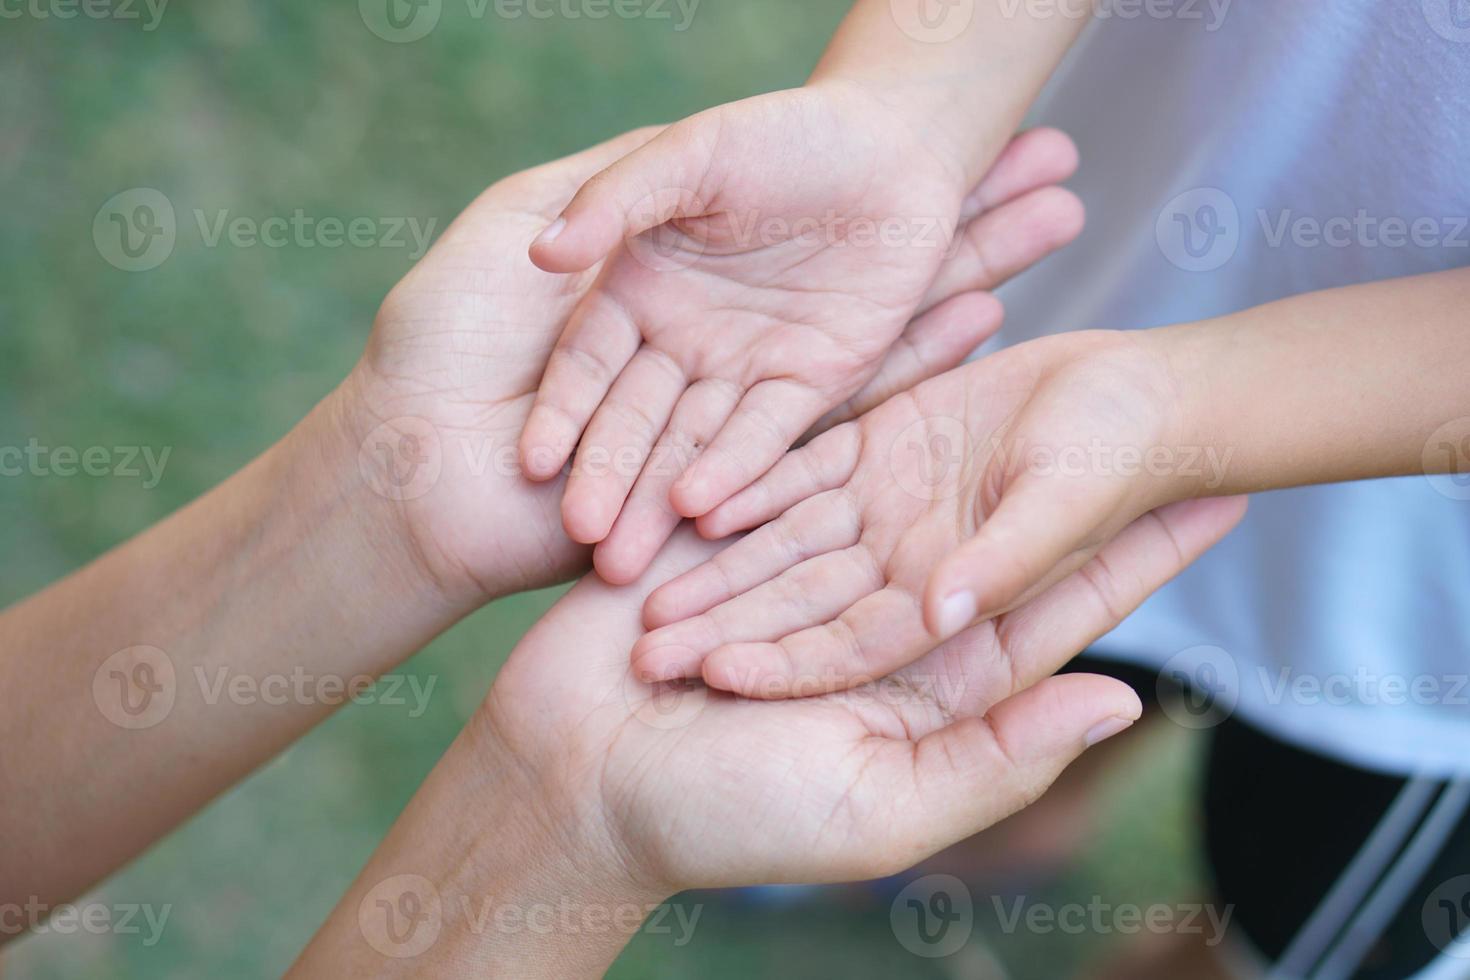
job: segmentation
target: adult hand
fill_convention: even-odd
[[[1110,544],[1096,563],[1042,595],[1001,629],[989,622],[960,635],[885,682],[804,700],[746,700],[699,686],[649,687],[631,676],[626,653],[640,630],[640,606],[654,585],[709,557],[717,547],[681,532],[640,582],[623,588],[586,578],[522,640],[478,712],[297,966],[301,976],[336,973],[551,976],[599,975],[642,919],[640,913],[614,929],[615,909],[647,909],[683,888],[858,879],[893,873],[985,827],[1034,800],[1085,747],[1126,728],[1142,709],[1131,689],[1109,678],[1049,675],[1227,532],[1244,512],[1240,500],[1205,500],[1165,508],[1158,523],[1135,525]],[[486,926],[504,909],[569,909],[533,935]],[[401,909],[415,909],[427,931],[409,933]],[[582,927],[595,915],[601,930]]]

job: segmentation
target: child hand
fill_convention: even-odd
[[[1134,523],[1157,523],[1156,509],[1201,491],[1187,464],[1199,465],[1178,447],[1177,397],[1168,367],[1138,334],[1091,332],[1050,337],[1011,348],[933,379],[787,455],[766,476],[698,521],[700,532],[711,538],[766,524],[710,561],[653,592],[644,611],[650,632],[633,648],[633,664],[645,678],[703,677],[711,686],[754,697],[787,697],[843,689],[899,669],[974,622],[1008,614],[1025,618],[1025,603],[1074,572],[1094,584],[1108,580],[1092,562],[1100,549]]]
[[[962,218],[1067,177],[1075,166],[1075,150],[1062,134],[1041,130],[1018,140],[968,202],[957,169],[912,137],[898,117],[858,91],[834,86],[778,93],[711,110],[677,124],[590,181],[531,251],[544,270],[567,272],[588,268],[612,252],[597,284],[572,316],[554,353],[520,444],[526,473],[534,479],[552,478],[581,443],[563,504],[563,521],[570,537],[585,544],[618,539],[598,557],[598,568],[616,582],[636,578],[673,528],[670,517],[702,515],[757,478],[824,415],[864,388],[914,315],[964,291],[998,285],[980,262],[1008,249],[1014,272],[1077,234],[1081,211],[1073,199],[1030,210],[1045,226],[1013,229],[1014,246],[996,242],[1007,232],[999,220],[987,226],[986,252],[949,246]]]

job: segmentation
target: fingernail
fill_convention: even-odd
[[[1107,719],[1094,726],[1087,734],[1085,740],[1087,747],[1092,747],[1125,731],[1134,724],[1134,720],[1119,716]]]
[[[940,626],[942,635],[947,637],[957,634],[975,620],[978,612],[977,601],[973,593],[966,591],[952,593],[943,602],[940,613]]]
[[[554,242],[567,226],[567,220],[563,217],[559,217],[541,233],[533,243],[533,246],[545,245]]]

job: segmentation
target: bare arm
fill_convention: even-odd
[[[1058,7],[1007,0],[858,0],[832,41],[812,77],[811,83],[857,83],[896,105],[963,168],[968,186],[979,179],[1018,127],[1035,98],[1091,17],[1067,14]]]

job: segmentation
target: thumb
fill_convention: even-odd
[[[543,231],[530,248],[530,258],[541,269],[558,274],[587,270],[610,254],[621,242],[675,219],[701,216],[706,211],[698,190],[708,176],[710,161],[709,142],[700,137],[701,126],[697,116],[669,129],[587,180],[560,216]]]
[[[931,805],[927,827],[917,828],[938,847],[969,837],[1036,801],[1063,771],[1089,747],[1122,732],[1141,716],[1142,708],[1137,695],[1125,684],[1108,678],[1082,674],[1051,677],[991,708],[986,717],[966,717],[920,739],[913,752],[917,795]]]
[[[925,625],[938,637],[951,637],[976,621],[990,618],[1009,608],[1038,585],[1074,571],[1096,548],[1089,543],[1112,516],[1119,487],[1093,484],[1075,485],[1058,476],[1021,479],[1005,490],[998,506],[981,524],[976,534],[939,562],[926,585],[924,601]]]

